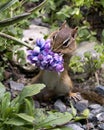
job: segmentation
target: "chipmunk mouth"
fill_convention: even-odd
[[[62,54],[61,53],[61,51],[60,46],[56,48],[57,47],[52,46],[51,49],[54,53]]]
[[[52,51],[55,53],[61,54],[61,51],[60,50],[56,48],[52,48]]]

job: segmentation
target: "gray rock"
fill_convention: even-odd
[[[22,92],[23,87],[24,89],[24,84],[22,83],[18,83],[14,81],[10,81],[10,85],[11,91],[13,97],[17,97],[15,96],[18,95],[21,90]]]
[[[83,125],[83,127],[85,130],[89,129],[90,130],[96,130],[94,128],[94,124],[92,123],[88,123],[87,125]]]
[[[98,121],[103,122],[104,122],[104,112],[97,114],[96,116],[98,120]]]
[[[88,100],[82,100],[80,101],[75,104],[75,108],[80,112],[81,112],[87,108],[88,106]]]
[[[87,52],[91,52],[93,54],[94,52],[94,55],[96,51],[94,50],[94,46],[98,43],[94,42],[85,41],[81,43],[80,44],[74,53],[74,55],[81,56],[79,57],[84,58],[84,53]]]
[[[16,81],[10,81],[10,86],[12,90],[15,90],[20,91],[24,88],[24,84],[15,82]]]
[[[34,40],[35,42],[37,38],[44,38],[44,36],[49,34],[49,29],[46,27],[34,25],[30,25],[29,28],[29,29],[23,31],[23,41],[26,41],[30,43],[31,42],[32,44]]]
[[[89,108],[91,111],[90,112],[95,115],[102,112],[104,108],[99,104],[91,104],[90,106],[89,104]]]
[[[104,130],[104,123],[102,123],[98,125],[99,130]]]
[[[88,120],[92,122],[93,121],[97,122],[97,119],[95,114],[91,113],[90,112],[88,119],[90,119]]]
[[[40,108],[40,103],[36,100],[34,101],[35,105],[35,108]]]
[[[96,86],[95,91],[99,94],[104,97],[104,86],[100,85],[98,86]]]
[[[103,111],[103,107],[100,107],[100,108],[92,110],[91,113],[93,113],[95,115]]]
[[[90,106],[89,104],[89,109],[93,110],[94,108],[94,110],[97,109],[101,108],[101,105],[99,104],[91,104]]]
[[[72,108],[71,108],[67,106],[67,112],[72,113]]]
[[[85,129],[81,128],[79,124],[73,124],[75,123],[71,124],[67,124],[66,127],[72,128],[74,130],[83,130]]]
[[[66,112],[66,106],[59,98],[54,104],[54,108],[59,111],[62,112]]]

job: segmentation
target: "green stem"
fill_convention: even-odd
[[[28,11],[30,13],[34,12],[40,9],[45,5],[48,0],[44,0],[44,1],[34,8]]]
[[[9,39],[16,42],[20,45],[26,46],[27,48],[32,49],[33,49],[31,46],[24,42],[14,37],[4,33],[0,32],[0,36],[4,38]]]

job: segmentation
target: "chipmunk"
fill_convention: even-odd
[[[69,61],[73,53],[76,49],[76,41],[75,41],[77,33],[77,28],[71,29],[73,28],[69,28],[65,22],[64,22],[61,27],[50,35],[49,37],[51,40],[51,47],[54,53],[55,52],[60,53],[63,55],[64,63],[64,71],[60,73],[60,76],[57,72],[53,71],[44,70],[40,70],[39,74],[33,78],[31,83],[44,83],[46,86],[39,94],[35,95],[36,99],[45,100],[49,100],[49,98],[54,97],[63,96],[67,96],[71,98],[74,98],[74,100],[82,98],[86,99],[89,101],[96,102],[102,104],[104,104],[104,97],[98,94],[94,91],[90,90],[85,90],[81,88],[78,88],[74,87],[74,91],[75,93],[71,92],[73,91],[73,84],[70,77],[68,72],[69,68]]]
[[[68,73],[68,67],[70,58],[73,52],[75,51],[76,47],[76,42],[75,40],[77,32],[77,28],[71,29],[73,28],[69,28],[65,21],[61,27],[50,35],[49,37],[51,40],[51,47],[53,52],[60,53],[63,55],[64,63],[64,71],[59,74],[57,72],[53,71],[44,70],[40,70],[39,74],[33,78],[31,83],[44,83],[46,85],[45,89],[42,90],[43,94],[46,98],[46,99],[52,96],[52,97],[57,96],[61,96],[66,95],[75,99],[78,98],[78,94],[76,93],[72,93],[73,85],[73,84],[70,77]],[[46,93],[45,91],[46,89]]]

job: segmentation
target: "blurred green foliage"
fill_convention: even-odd
[[[71,128],[64,126],[67,122],[75,120],[76,121],[88,118],[89,114],[89,110],[87,109],[85,109],[82,113],[77,115],[77,112],[71,103],[72,114],[68,112],[63,113],[55,111],[45,111],[45,109],[39,109],[35,108],[34,101],[31,97],[32,96],[40,92],[45,86],[44,84],[34,84],[27,86],[25,86],[22,90],[18,95],[18,96],[13,99],[11,98],[11,94],[10,92],[6,92],[5,86],[0,82],[0,130],[18,130],[16,129],[23,130],[40,130],[44,129],[47,130],[51,129],[54,130],[54,128],[57,128],[59,130],[72,130]]]
[[[20,48],[24,45],[28,47],[28,44],[25,43],[21,41],[23,33],[23,29],[28,28],[29,24],[29,20],[34,14],[34,19],[38,13],[39,15],[39,12],[46,2],[48,0],[43,1],[43,3],[37,3],[33,8],[29,8],[28,12],[26,12],[25,4],[27,4],[29,2],[36,2],[36,0],[33,1],[29,0],[7,0],[2,0],[0,3],[0,37],[0,58],[1,62],[0,66],[1,70],[0,75],[0,80],[1,82],[4,78],[3,74],[5,70],[5,67],[8,67],[3,65],[6,64],[4,63],[11,61],[14,53],[15,55],[15,50],[17,55],[17,59],[23,59],[21,64],[24,65],[26,63],[25,58],[26,55],[25,54],[23,50],[21,50],[17,49]],[[18,50],[17,52],[16,50]]]

